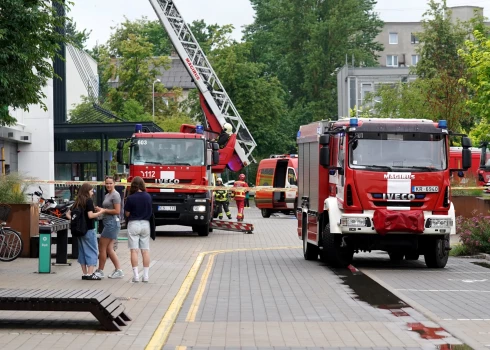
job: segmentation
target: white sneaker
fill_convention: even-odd
[[[138,283],[139,281],[139,276],[133,276],[132,281],[134,283]]]
[[[105,277],[103,270],[98,269],[93,273],[97,276],[102,279],[103,278]]]
[[[120,269],[116,270],[112,273],[112,274],[108,276],[108,278],[115,279],[124,277],[124,274],[122,270]]]
[[[147,276],[148,277],[143,276],[142,281],[142,282],[147,283],[149,282],[149,277]]]

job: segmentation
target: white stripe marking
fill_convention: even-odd
[[[478,290],[427,290],[409,289],[394,289],[397,291],[402,291],[421,292],[466,292],[485,293],[490,293],[490,291]]]
[[[387,206],[386,208],[387,210],[396,211],[406,211],[412,209],[409,207],[399,207]]]

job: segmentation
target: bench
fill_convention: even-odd
[[[110,293],[102,290],[53,290],[31,289],[6,289],[0,288],[0,310],[19,311],[58,311],[91,312],[101,324],[106,331],[121,331],[120,326],[125,326],[127,321],[132,321],[125,312],[125,306]]]

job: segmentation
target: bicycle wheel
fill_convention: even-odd
[[[19,232],[8,228],[4,228],[3,230],[0,230],[0,261],[4,261],[7,262],[12,261],[19,257],[22,252],[23,248],[23,243]]]

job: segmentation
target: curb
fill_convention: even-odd
[[[396,296],[407,304],[414,309],[419,312],[431,321],[438,324],[453,336],[467,345],[474,349],[481,349],[482,347],[480,343],[475,343],[473,339],[461,332],[457,325],[451,326],[453,325],[444,326],[442,327],[443,320],[431,311],[421,305],[417,302],[396,290],[392,287],[369,272],[362,269],[360,271],[364,274]],[[485,255],[490,259],[490,255],[486,254]]]

